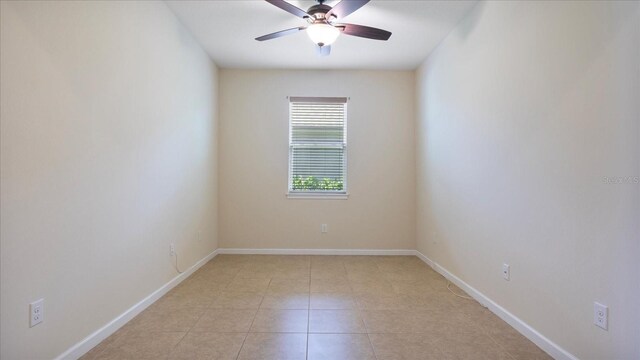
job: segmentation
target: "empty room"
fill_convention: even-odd
[[[0,0],[0,359],[5,360],[138,360],[146,359],[261,360],[640,360],[640,1],[195,0],[62,1]]]

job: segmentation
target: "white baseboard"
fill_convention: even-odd
[[[577,360],[579,359],[543,335],[526,323],[468,284],[428,257],[416,250],[415,255],[432,268],[454,284],[464,291],[507,323],[546,352],[556,360]]]
[[[415,256],[415,250],[399,249],[280,249],[276,248],[268,249],[257,249],[235,248],[218,248],[219,254],[247,254],[270,255],[392,255]]]
[[[79,358],[116,331],[144,310],[169,291],[218,254],[218,249],[211,253],[155,291],[142,300],[96,331],[88,336],[78,343],[74,345],[56,358],[56,360],[74,360]]]

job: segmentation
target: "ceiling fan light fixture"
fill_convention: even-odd
[[[326,46],[330,45],[335,42],[340,34],[340,30],[332,25],[325,23],[316,23],[309,26],[306,30],[307,34],[312,41],[316,44],[320,46]]]

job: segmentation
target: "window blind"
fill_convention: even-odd
[[[290,120],[289,187],[289,192],[335,192],[344,193],[346,189],[346,98],[312,98],[290,97]]]

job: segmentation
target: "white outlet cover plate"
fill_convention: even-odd
[[[594,324],[599,327],[606,330],[608,329],[608,307],[604,305],[597,302],[594,302]]]
[[[510,265],[506,264],[503,264],[502,269],[503,278],[508,281],[509,279],[510,281]]]
[[[29,304],[30,314],[30,327],[32,327],[42,322],[43,321],[44,313],[44,299],[40,299],[36,301]]]

